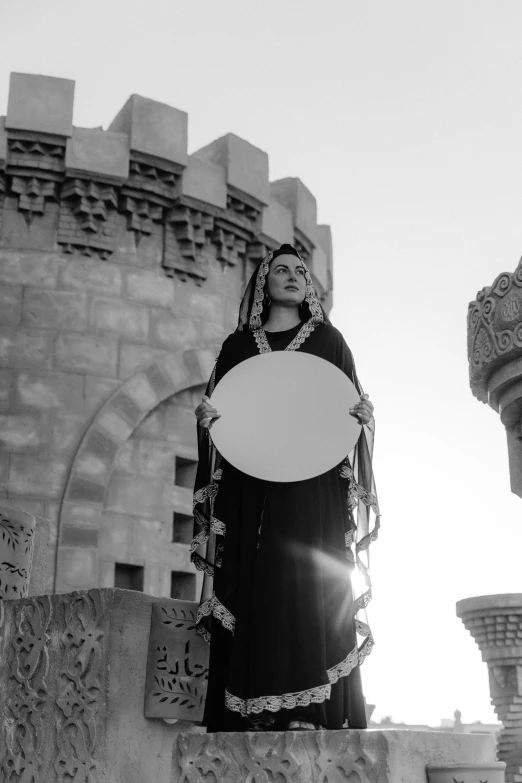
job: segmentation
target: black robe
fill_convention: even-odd
[[[220,544],[214,576],[214,595],[236,621],[233,634],[216,616],[212,617],[208,690],[203,723],[210,732],[250,730],[249,718],[261,713],[276,718],[272,729],[285,730],[290,720],[303,719],[330,729],[367,727],[358,660],[353,598],[350,579],[352,565],[347,557],[345,535],[354,527],[347,503],[348,482],[337,467],[313,479],[289,483],[267,482],[248,476],[223,460],[220,466],[223,470],[213,516],[227,527]],[[340,332],[330,324],[319,324],[298,349],[330,361],[355,380],[353,357]],[[252,331],[233,332],[224,342],[216,368],[216,384],[233,366],[259,353]],[[266,334],[272,351],[285,349],[298,332],[301,324],[288,331]],[[339,416],[349,415],[345,402],[339,399]]]

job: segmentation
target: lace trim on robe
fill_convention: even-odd
[[[201,489],[194,493],[193,498],[193,505],[205,502],[208,499],[214,499],[218,492],[219,488],[218,483],[212,483],[201,488]]]
[[[330,698],[332,685],[336,683],[340,678],[348,675],[359,663],[360,654],[356,645],[345,659],[335,666],[327,670],[329,683],[299,692],[283,694],[279,696],[265,696],[244,700],[225,690],[225,702],[228,709],[239,713],[244,717],[251,713],[259,714],[265,710],[276,712],[282,709],[291,709],[308,706],[312,703],[321,703]]]
[[[226,524],[215,517],[212,517],[211,524],[211,530],[218,535],[225,536],[226,532]]]
[[[200,513],[197,511],[194,515],[197,522],[203,529],[192,539],[190,546],[190,555],[193,555],[196,550],[207,542],[209,538],[209,527],[207,519]],[[215,533],[224,537],[226,532],[226,524],[213,516],[211,520],[210,529]]]
[[[298,333],[284,350],[287,351],[294,351],[299,349],[299,348],[314,330],[317,324],[311,318],[302,326]],[[258,327],[253,333],[260,354],[270,353],[271,349],[264,329]]]
[[[201,526],[202,530],[192,539],[189,552],[190,552],[191,559],[197,570],[203,571],[212,577],[214,573],[213,566],[198,554],[196,550],[207,542],[209,538],[209,528],[208,519],[195,507],[199,504],[204,503],[207,499],[214,500],[218,493],[220,487],[217,483],[222,477],[223,469],[217,469],[213,475],[213,482],[203,487],[193,495],[193,513],[195,521]],[[225,536],[225,525],[212,515],[211,520],[210,529],[215,532]]]
[[[191,555],[202,545],[207,542],[209,536],[206,530],[203,530],[195,536],[192,540],[189,551]]]
[[[367,490],[363,487],[355,482],[354,472],[350,465],[344,463],[340,469],[340,477],[350,480],[350,486],[348,496],[348,506],[350,510],[352,510],[357,507],[359,501],[361,501],[372,508],[376,515],[379,516],[379,509],[377,499],[375,495]]]
[[[191,555],[191,559],[193,564],[197,570],[205,572],[205,573],[213,578],[214,572],[213,566],[209,563],[200,555],[194,551]]]
[[[211,615],[220,621],[224,628],[231,631],[233,635],[235,628],[235,618],[230,612],[219,600],[215,594],[200,605],[197,612],[196,625],[200,622],[203,617]],[[210,640],[210,634],[208,632],[208,637]]]

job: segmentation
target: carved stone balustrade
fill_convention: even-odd
[[[500,274],[492,284],[479,292],[475,301],[470,303],[468,313],[468,352],[470,383],[473,394],[481,401],[488,404],[499,413],[502,422],[506,428],[510,470],[511,490],[522,498],[522,278],[522,259],[514,272]]]
[[[488,665],[490,691],[492,703],[499,718],[503,724],[498,745],[498,759],[506,763],[506,782],[511,783],[519,783],[522,779],[522,594],[507,594],[476,597],[465,599],[457,603],[457,613],[481,650],[482,658]]]

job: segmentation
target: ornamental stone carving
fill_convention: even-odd
[[[46,201],[57,201],[57,182],[50,180],[43,180],[33,176],[13,176],[11,180],[10,190],[18,199],[18,209],[23,215],[29,225],[30,225],[35,215],[44,215]]]
[[[28,596],[34,548],[36,521],[35,517],[25,512],[0,505],[0,599],[16,599]]]
[[[476,771],[483,771],[492,764],[494,752],[491,738],[485,736],[405,731],[351,731],[228,733],[179,735],[174,745],[172,783],[204,783],[210,780],[222,783],[241,783],[248,780],[257,783],[395,783],[416,783],[426,779],[426,766],[432,763],[449,762],[474,765]],[[479,783],[479,775],[466,783]]]
[[[58,241],[66,253],[72,253],[76,250],[87,256],[96,255],[102,259],[107,258],[113,250],[116,227],[116,214],[118,199],[116,187],[87,180],[75,179],[64,183],[61,195],[61,208],[58,235]]]
[[[522,261],[513,273],[503,273],[498,276],[492,285],[478,292],[476,300],[470,303],[468,310],[468,353],[471,387],[474,394],[483,402],[488,402],[488,381],[494,371],[508,361],[522,354]]]
[[[208,671],[208,644],[194,631],[198,603],[181,601],[156,602],[152,608],[145,697],[145,716],[149,718],[165,718],[173,721],[185,720],[202,722]]]
[[[153,780],[157,783],[171,783],[172,744],[178,727],[188,729],[186,721],[171,727],[161,720],[145,720],[143,709],[150,612],[155,598],[131,591],[107,589],[38,596],[15,601],[0,601],[0,780],[12,783],[98,783],[109,780],[113,783],[128,783],[130,769],[135,780]]]
[[[468,308],[468,352],[470,383],[473,394],[481,401],[487,403],[500,414],[500,418],[506,428],[512,492],[522,497],[522,276],[522,260],[513,273],[501,273],[491,286],[483,288]]]

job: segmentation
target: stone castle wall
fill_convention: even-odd
[[[3,504],[25,509],[51,520],[48,590],[60,592],[97,587],[136,587],[154,595],[193,598],[196,577],[188,557],[192,483],[196,457],[194,410],[223,339],[234,328],[237,308],[246,280],[267,250],[287,241],[297,245],[307,260],[326,310],[332,305],[332,248],[329,227],[317,225],[315,198],[297,178],[268,182],[268,155],[232,133],[188,156],[186,113],[134,94],[106,131],[72,126],[74,83],[66,79],[12,73],[6,117],[0,120],[0,495]]]

